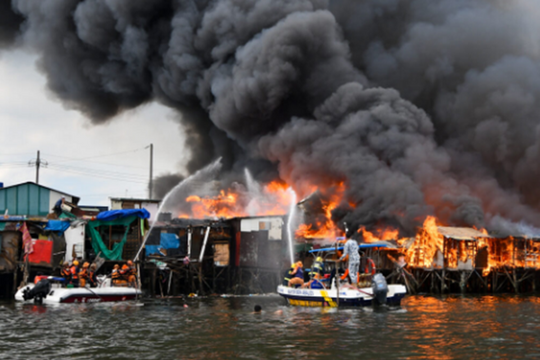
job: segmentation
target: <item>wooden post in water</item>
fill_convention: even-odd
[[[334,279],[336,286],[336,303],[338,309],[339,307],[339,280],[340,278],[338,268],[338,266],[339,256],[335,263],[335,275]],[[335,248],[336,256],[338,256],[338,242],[336,239]]]
[[[202,272],[202,263],[199,263],[198,266],[198,271],[199,289],[199,295],[203,295],[203,289]]]
[[[442,295],[445,291],[445,280],[446,272],[445,274],[445,270],[444,266],[442,270],[441,283],[441,291],[440,291]]]
[[[461,292],[464,293],[465,293],[467,282],[467,273],[466,275],[465,271],[460,271],[460,280],[459,284]]]
[[[514,266],[512,273],[513,273],[513,281],[515,289],[516,294],[519,293],[519,283],[517,279],[517,270]]]
[[[155,297],[155,289],[157,274],[157,266],[156,266],[153,271],[152,274],[151,289],[151,293],[152,297]]]

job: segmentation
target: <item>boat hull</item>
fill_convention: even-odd
[[[285,298],[289,304],[294,306],[317,307],[351,307],[370,306],[374,304],[374,300],[372,288],[362,288],[358,290],[350,289],[341,289],[339,292],[339,301],[337,292],[334,288],[330,290],[312,289],[293,288],[280,285],[277,290],[278,294]],[[387,304],[392,305],[400,305],[402,299],[406,294],[406,288],[402,285],[388,285]]]
[[[142,294],[140,290],[134,288],[124,287],[112,287],[90,288],[73,288],[53,287],[50,291],[47,296],[42,299],[43,304],[72,303],[86,303],[109,302],[118,302],[134,300]],[[16,301],[26,302],[30,303],[35,301],[32,299],[28,300],[24,300],[23,293],[26,289],[31,289],[34,284],[30,284],[18,290],[14,297]]]

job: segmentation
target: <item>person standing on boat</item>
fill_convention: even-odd
[[[359,269],[360,261],[360,257],[358,251],[358,244],[356,240],[350,238],[346,242],[344,246],[343,254],[338,261],[344,261],[348,255],[348,266],[349,276],[351,280],[353,288],[357,288],[357,280],[358,282],[357,274]]]

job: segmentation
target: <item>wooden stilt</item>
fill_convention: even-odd
[[[156,295],[155,288],[157,277],[157,267],[153,270],[152,274],[151,289],[151,293],[152,297],[155,297]]]

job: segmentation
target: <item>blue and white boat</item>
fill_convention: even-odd
[[[380,304],[399,305],[407,293],[405,285],[395,284],[388,285],[384,276],[380,273],[376,273],[372,276],[371,285],[358,288],[353,288],[346,282],[341,281],[338,276],[331,280],[331,285],[327,284],[323,281],[319,282],[319,288],[296,288],[283,285],[278,286],[277,290],[278,294],[284,297],[290,305],[312,307],[348,307],[367,306]],[[314,255],[335,255],[335,251],[343,248],[333,248],[317,249],[309,251]],[[377,247],[384,247],[384,245],[361,244],[358,248]]]
[[[334,284],[331,289],[312,289],[296,288],[280,285],[277,289],[278,294],[284,297],[290,305],[312,307],[344,307],[367,306],[379,304],[400,305],[401,301],[407,292],[405,286],[401,285],[387,285],[387,289],[382,292],[374,291],[375,286],[364,288],[354,289],[341,287],[339,291],[339,296]]]

